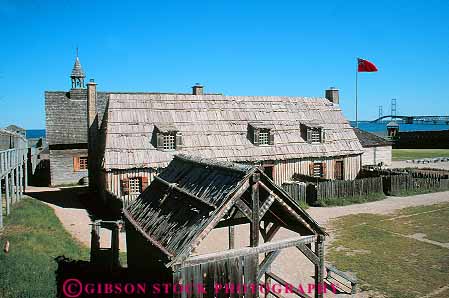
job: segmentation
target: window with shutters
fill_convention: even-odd
[[[319,163],[315,162],[313,165],[313,174],[312,172],[313,177],[323,177],[324,175],[324,170],[323,163]]]
[[[309,126],[302,124],[301,123],[300,132],[301,136],[306,142],[311,143],[324,143],[325,137],[324,133],[325,133],[324,129],[321,127],[317,127]]]
[[[256,124],[253,123],[248,125],[248,137],[251,142],[255,145],[257,146],[264,145],[274,145],[274,133],[273,129],[265,124],[256,123]]]
[[[140,177],[137,177],[125,178],[121,180],[121,194],[122,196],[129,195],[138,195],[141,193],[147,188],[148,184],[148,177],[144,176]]]
[[[177,128],[172,125],[164,125],[160,124],[157,126],[155,126],[155,130],[153,136],[152,142],[155,147],[160,150],[169,151],[174,150],[178,150],[182,149],[183,144],[182,133],[177,130]]]
[[[73,162],[74,171],[84,171],[88,170],[88,160],[87,156],[75,156]]]

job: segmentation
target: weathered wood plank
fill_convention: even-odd
[[[182,267],[190,266],[198,264],[222,260],[227,258],[234,257],[256,254],[264,253],[284,248],[290,247],[297,246],[301,244],[307,244],[315,242],[317,239],[317,235],[312,235],[308,236],[299,236],[291,238],[279,240],[279,241],[263,243],[256,247],[248,247],[218,252],[196,256],[189,257],[181,263]]]
[[[263,275],[267,272],[270,267],[270,266],[277,256],[280,254],[281,250],[276,250],[278,251],[273,251],[268,254],[262,262],[259,267],[260,267],[257,274],[257,282],[259,282]]]

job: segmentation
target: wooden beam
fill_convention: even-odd
[[[260,174],[258,173],[254,173],[252,177],[252,212],[252,220],[251,229],[250,242],[250,246],[254,247],[258,246],[259,242],[259,229],[260,225],[259,212],[259,185],[258,183],[260,179]]]
[[[315,265],[315,297],[318,298],[322,298],[324,297],[323,293],[324,281],[324,241],[325,237],[322,235],[317,236],[317,241],[315,245],[315,255],[317,256],[319,260],[318,264]]]
[[[320,260],[319,259],[314,253],[313,251],[309,249],[306,245],[298,245],[297,248],[315,265],[319,265]]]
[[[3,202],[2,185],[2,179],[0,176],[0,231],[3,227]]]
[[[223,220],[220,221],[214,228],[214,229],[217,228],[229,227],[237,225],[245,224],[250,223],[250,220],[245,217],[240,217],[238,218],[234,218]]]
[[[300,291],[295,287],[293,287],[293,285],[289,283],[277,275],[271,272],[265,274],[267,274],[267,275],[278,283],[284,286],[285,287],[288,285],[292,292],[297,295],[304,298],[313,298],[308,295]]]
[[[154,179],[169,187],[174,189],[179,192],[187,196],[188,197],[194,199],[191,201],[196,202],[194,201],[198,202],[212,210],[215,210],[217,207],[213,204],[209,203],[193,194],[192,194],[185,190],[179,187],[174,183],[171,183],[163,179],[158,176],[154,176]]]
[[[234,226],[229,226],[228,229],[228,235],[229,249],[234,249],[235,247],[235,233]]]
[[[275,250],[277,251],[273,251],[268,254],[267,255],[262,262],[259,267],[260,267],[257,274],[257,281],[259,281],[266,272],[269,271],[270,266],[277,256],[280,254],[281,250]]]
[[[279,230],[281,227],[281,226],[275,223],[273,223],[273,225],[267,233],[266,241],[271,241],[272,239]]]
[[[263,217],[275,200],[275,197],[271,195],[270,195],[260,208],[259,214],[259,218],[263,218]]]
[[[256,247],[248,247],[236,249],[213,253],[190,257],[183,261],[181,265],[185,267],[209,262],[222,260],[230,258],[243,256],[253,254],[259,254],[277,250],[289,247],[297,246],[301,244],[306,244],[311,243],[316,241],[317,237],[316,235],[311,235],[309,236],[299,236],[291,238],[285,239],[280,240],[275,242],[270,242],[264,243]]]
[[[199,231],[197,235],[194,236],[195,241],[190,247],[186,246],[184,250],[175,258],[169,263],[165,265],[167,268],[172,266],[172,265],[181,263],[182,260],[186,259],[193,249],[197,247],[201,242],[210,232],[218,223],[223,217],[223,216],[229,212],[234,205],[236,200],[241,197],[244,193],[249,187],[249,183],[248,179],[252,173],[251,171],[240,183],[234,193],[224,206],[217,212],[211,218],[204,229]]]
[[[251,208],[244,202],[240,198],[236,200],[235,205],[249,220],[252,220],[253,215],[252,214]]]
[[[315,229],[304,219],[290,206],[280,197],[280,196],[284,195],[276,188],[275,187],[275,191],[271,191],[264,183],[260,181],[259,185],[267,191],[272,195],[273,195],[278,202],[292,215],[306,227],[312,232],[315,232]]]

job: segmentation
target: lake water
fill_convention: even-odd
[[[435,124],[421,124],[417,123],[413,124],[406,124],[398,122],[400,131],[428,131],[445,130],[449,130],[449,125],[441,123]],[[387,135],[387,130],[386,125],[387,127],[388,122],[374,123],[367,121],[359,121],[359,127],[360,129],[380,135]],[[355,127],[355,121],[350,121],[351,126]]]

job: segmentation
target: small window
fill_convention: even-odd
[[[321,143],[321,129],[316,128],[312,128],[311,131],[311,142],[314,143]]]
[[[74,171],[84,171],[88,170],[88,160],[87,156],[76,156],[75,158],[74,156],[74,161],[73,165],[74,167]]]
[[[269,130],[261,130],[259,133],[259,145],[268,145],[269,143]]]
[[[323,169],[323,164],[321,163],[314,163],[313,166],[313,177],[319,177],[319,178],[323,177],[324,172]]]
[[[301,136],[306,142],[311,143],[324,143],[325,141],[325,131],[322,127],[310,126],[303,124],[301,124],[300,131]]]
[[[166,150],[174,150],[175,148],[175,134],[164,134],[163,137],[163,149]]]
[[[265,123],[251,123],[249,124],[248,125],[248,138],[253,144],[257,146],[264,145],[274,145],[274,131],[272,127],[272,125]]]
[[[140,194],[142,189],[141,181],[140,177],[136,177],[138,178],[129,178],[129,190],[130,194]]]

